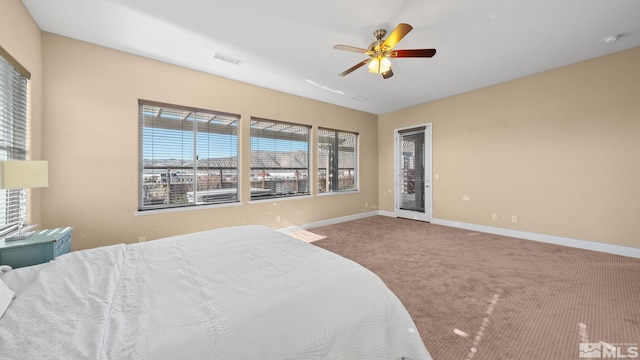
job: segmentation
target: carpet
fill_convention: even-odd
[[[640,339],[640,259],[633,258],[441,226],[417,221],[379,216],[366,218],[308,230],[327,238],[312,243],[361,264],[378,275],[405,305],[412,317],[427,348],[435,360],[461,359],[465,360],[536,359],[620,358],[637,356]]]

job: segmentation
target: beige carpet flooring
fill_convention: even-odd
[[[377,274],[407,307],[429,351],[435,360],[580,359],[580,343],[596,343],[588,355],[612,355],[611,350],[602,350],[607,345],[618,348],[616,355],[633,355],[633,346],[640,344],[640,259],[626,257],[440,226],[416,221],[376,216],[308,230],[325,238],[312,243],[359,263]]]

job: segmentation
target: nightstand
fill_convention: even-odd
[[[27,239],[7,242],[4,239],[0,240],[0,265],[7,265],[16,268],[44,263],[54,259],[56,257],[70,252],[71,246],[71,241],[72,227],[66,227],[36,231]]]

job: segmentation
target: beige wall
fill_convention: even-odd
[[[433,173],[440,176],[433,183],[433,218],[636,247],[640,247],[640,236],[636,227],[640,214],[640,47],[622,52],[402,110],[379,117],[379,201],[381,210],[393,212],[393,129],[431,121],[433,125]],[[511,223],[511,215],[518,215],[518,223]],[[491,220],[491,213],[498,213],[498,221]]]
[[[393,211],[393,129],[428,122],[433,123],[433,172],[440,176],[433,184],[433,218],[616,244],[640,247],[640,238],[632,227],[640,216],[640,161],[636,159],[640,151],[640,52],[638,48],[380,116],[350,110],[193,71],[49,34],[42,34],[19,0],[4,0],[0,14],[0,44],[31,72],[31,158],[50,160],[50,188],[32,191],[31,221],[46,227],[74,226],[74,250],[122,242],[134,242],[141,236],[152,238],[237,224],[256,223],[278,228],[376,210]],[[361,193],[252,203],[245,201],[242,205],[141,216],[137,216],[137,102],[139,98],[242,114],[242,143],[248,143],[248,118],[255,116],[358,131],[361,135]],[[243,173],[248,173],[249,155],[245,151],[241,157]],[[240,194],[247,200],[249,180],[245,176]],[[511,215],[518,215],[518,223],[509,222]],[[491,220],[491,212],[499,214],[498,221]]]
[[[303,224],[370,211],[377,209],[377,158],[368,154],[377,154],[377,116],[242,83],[124,53],[55,35],[43,33],[45,133],[43,144],[45,158],[50,161],[50,187],[46,190],[43,203],[44,226],[74,226],[74,250],[122,242],[135,242],[141,236],[151,239],[184,233],[240,224],[260,224],[277,228]],[[241,114],[241,149],[247,150],[249,142],[249,120],[252,116],[360,132],[360,192],[356,193],[249,203],[249,151],[241,151],[241,197],[244,201],[242,205],[137,216],[138,136],[138,99],[143,99]]]
[[[27,155],[31,159],[42,159],[42,79],[41,32],[20,0],[2,0],[0,12],[0,45],[15,59],[31,73],[30,85],[30,110],[28,122],[28,133],[29,151]],[[42,223],[41,205],[41,195],[44,190],[38,189],[29,190],[28,223]]]

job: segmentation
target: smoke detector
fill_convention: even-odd
[[[612,35],[608,36],[602,40],[606,43],[612,43],[618,40],[621,36],[620,34],[615,34],[617,35]]]

